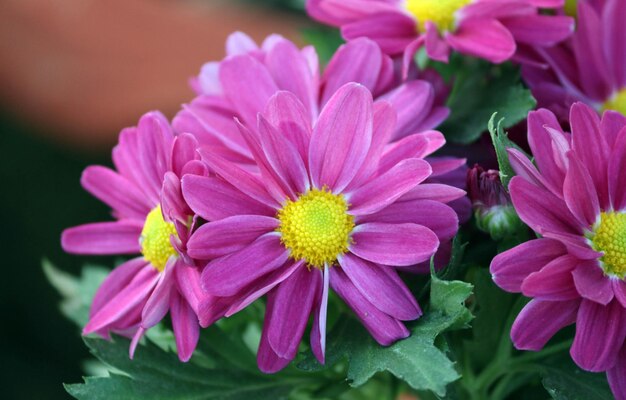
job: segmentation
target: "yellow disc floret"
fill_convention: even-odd
[[[597,251],[605,253],[600,259],[603,269],[607,275],[623,279],[626,275],[626,213],[614,212],[603,213],[601,215],[601,220],[597,223],[593,233],[590,238],[592,242],[592,247]]]
[[[354,226],[354,217],[347,213],[348,204],[342,195],[335,195],[325,188],[321,190],[313,189],[302,195],[295,201],[288,201],[278,213],[280,224],[277,230],[281,235],[281,242],[289,251],[292,258],[298,260],[304,259],[310,267],[323,268],[325,264],[332,265],[336,260],[338,256],[348,251],[348,247],[350,243],[350,234]]]
[[[406,7],[407,11],[413,15],[418,22],[419,30],[424,31],[427,20],[433,22],[441,32],[454,30],[455,21],[455,14],[458,10],[473,0],[407,0]]]
[[[145,259],[161,272],[163,271],[170,256],[177,255],[176,251],[172,245],[170,239],[171,235],[177,235],[174,224],[170,222],[166,222],[163,218],[161,207],[157,205],[147,216],[141,234],[140,239],[141,251]]]
[[[611,110],[620,112],[622,114],[626,115],[626,88],[617,92],[612,98],[602,105],[602,111]]]

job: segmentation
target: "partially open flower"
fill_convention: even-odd
[[[113,160],[117,171],[102,166],[90,166],[83,173],[81,183],[87,191],[110,206],[117,221],[94,223],[66,229],[62,236],[62,245],[65,251],[77,254],[102,255],[117,255],[136,254],[140,255],[114,269],[97,291],[91,307],[89,322],[83,329],[83,334],[96,333],[107,338],[112,332],[133,336],[130,352],[131,358],[138,341],[146,330],[155,325],[170,311],[179,357],[183,361],[187,361],[191,356],[199,338],[198,310],[208,297],[200,290],[200,270],[187,264],[186,246],[192,223],[192,212],[183,200],[180,185],[180,177],[185,174],[204,174],[206,167],[196,159],[197,142],[191,135],[185,134],[175,137],[165,117],[161,113],[153,112],[142,116],[137,127],[125,129],[121,132],[118,146],[113,150]]]
[[[626,342],[626,123],[617,121],[607,112],[601,121],[595,110],[581,103],[572,105],[570,117],[572,134],[562,131],[554,114],[546,110],[532,111],[528,117],[529,141],[538,169],[523,154],[513,149],[509,150],[511,163],[518,175],[510,183],[511,199],[521,219],[541,236],[497,256],[490,266],[495,283],[507,291],[520,292],[533,299],[518,316],[511,333],[514,344],[520,349],[539,350],[561,328],[576,322],[576,334],[571,350],[572,359],[583,369],[596,372],[606,371],[617,400],[625,400]]]
[[[267,293],[266,316],[258,354],[258,364],[263,371],[274,372],[284,368],[295,356],[309,319],[312,314],[311,347],[319,362],[324,362],[327,296],[330,287],[348,304],[379,343],[388,345],[410,334],[402,322],[419,318],[421,311],[415,299],[396,272],[397,267],[408,267],[429,260],[442,241],[449,241],[458,229],[458,216],[445,202],[461,197],[464,191],[441,184],[422,184],[432,173],[431,165],[422,159],[444,144],[443,136],[435,132],[417,133],[404,138],[410,145],[388,145],[388,137],[393,134],[398,116],[394,108],[386,101],[373,102],[371,93],[362,85],[350,83],[339,88],[328,100],[317,117],[307,112],[303,103],[291,92],[279,91],[270,99],[265,113],[259,115],[257,129],[240,128],[261,176],[252,174],[207,148],[201,150],[202,158],[219,177],[215,178],[188,175],[183,178],[183,195],[193,210],[208,222],[196,230],[188,244],[188,252],[193,258],[211,260],[203,272],[202,283],[207,292],[220,298],[213,303],[215,315],[232,315]]]
[[[511,203],[510,198],[500,180],[500,173],[496,170],[485,170],[476,164],[468,173],[467,178],[468,194],[474,210],[474,214],[478,228],[485,232],[490,234],[494,240],[499,240],[516,233],[522,228],[522,224],[516,212]]]

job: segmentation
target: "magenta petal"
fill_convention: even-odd
[[[620,302],[625,309],[626,307],[626,281],[622,280],[615,279],[610,281],[612,281],[614,295],[616,299]]]
[[[598,262],[594,260],[592,261],[581,262],[573,272],[573,276],[576,287],[581,296],[589,300],[605,305],[611,302],[614,296],[612,280],[604,274]]]
[[[188,162],[197,159],[197,154],[198,142],[192,134],[188,133],[182,133],[177,136],[174,139],[171,152],[171,165],[170,170],[180,177],[183,173],[183,169]]]
[[[557,301],[553,302],[549,301],[531,300],[518,315],[511,329],[511,338],[516,348],[522,350],[538,351],[542,349],[552,336],[564,327],[573,324],[576,320],[577,312],[579,307],[580,301]]]
[[[607,375],[608,381],[614,396],[615,396],[615,400],[626,400],[626,346],[622,346],[621,350],[616,363],[612,368],[607,371]]]
[[[130,260],[120,265],[113,270],[102,283],[99,287],[92,301],[90,309],[90,317],[97,313],[103,306],[108,301],[112,298],[131,282],[140,270],[148,264],[141,256]]]
[[[376,222],[390,223],[394,224],[403,223],[412,223],[425,226],[434,232],[441,241],[449,240],[455,236],[458,230],[459,220],[455,211],[449,206],[440,202],[431,200],[415,200],[407,201],[397,202],[373,214],[361,216],[357,219],[357,223]]]
[[[538,271],[554,259],[565,254],[566,250],[562,244],[555,240],[547,239],[537,239],[526,242],[496,256],[491,263],[490,270],[494,282],[503,289],[510,292],[521,292],[521,286],[524,279],[532,273]]]
[[[610,153],[607,142],[600,130],[600,120],[596,111],[582,103],[577,103],[572,106],[570,114],[570,122],[572,129],[572,140],[573,148],[583,164],[587,167],[594,183],[600,203],[600,207],[604,209],[608,208],[609,204],[608,192],[607,171],[608,162]]]
[[[218,178],[187,175],[182,179],[182,190],[184,198],[193,211],[203,218],[209,221],[217,220],[236,215],[263,215],[270,216],[275,215],[276,211],[272,208],[255,200],[238,190],[238,189]]]
[[[199,328],[198,319],[195,313],[191,307],[187,302],[178,292],[173,291],[170,301],[170,311],[173,331],[175,337],[178,356],[181,361],[186,362],[190,359],[197,345],[199,338]]]
[[[527,124],[528,122],[528,141],[539,170],[541,174],[551,186],[549,189],[555,193],[561,192],[564,176],[563,172],[556,164],[552,149],[552,140],[545,128],[546,126],[557,130],[562,133],[560,125],[553,113],[545,109],[541,109],[536,111],[531,111],[528,115]]]
[[[202,289],[200,283],[200,269],[194,266],[187,265],[179,259],[178,264],[174,270],[176,282],[176,286],[180,295],[183,296],[186,301],[196,312],[199,310],[200,304],[210,299],[209,296]]]
[[[67,229],[62,233],[61,244],[64,250],[69,253],[89,255],[130,254],[135,254],[140,252],[140,246],[139,239],[143,226],[140,222],[133,220],[124,220],[115,222],[107,222],[87,224]]]
[[[612,206],[615,210],[622,211],[626,210],[626,190],[623,189],[626,187],[626,127],[624,127],[617,136],[613,150],[609,160],[608,171],[608,181],[609,193]]]
[[[572,357],[576,364],[587,371],[596,372],[602,372],[614,366],[626,335],[626,319],[624,315],[624,310],[619,302],[615,301],[606,306],[587,300],[583,300],[580,307],[576,323],[576,335],[570,351]]]
[[[171,144],[173,140],[173,134],[168,121],[165,116],[158,112],[151,112],[144,115],[139,121],[137,128],[139,150],[138,155],[143,174],[143,178],[148,182],[147,186],[156,197],[155,202],[158,201],[158,194],[161,188],[163,178],[170,165],[171,149]]]
[[[507,60],[512,57],[516,49],[515,41],[508,29],[495,19],[471,19],[462,22],[454,33],[446,36],[446,40],[452,48],[462,53],[475,56],[486,59],[494,63],[500,63]]]
[[[88,192],[114,209],[117,217],[122,218],[143,219],[153,207],[150,202],[142,192],[136,187],[134,183],[125,177],[107,168],[99,166],[91,166],[85,169],[81,177],[81,184]]]
[[[404,266],[416,264],[430,258],[436,251],[439,245],[439,241],[436,235],[429,229],[420,225],[408,223],[398,224],[376,223],[365,223],[354,228],[352,236],[353,242],[349,247],[350,251],[360,257],[375,263],[393,266]]]
[[[323,109],[315,126],[309,149],[309,169],[313,185],[318,188],[325,186],[329,187],[334,193],[339,192],[349,184],[356,174],[364,161],[371,143],[373,124],[373,104],[370,92],[361,85],[351,83],[345,85],[336,92]]]
[[[538,271],[532,273],[525,278],[521,286],[522,292],[526,297],[533,297],[539,300],[552,301],[560,301],[573,300],[580,297],[573,280],[572,272],[577,266],[578,260],[570,255],[563,255],[553,260]]]
[[[537,170],[533,164],[526,155],[525,155],[518,150],[513,148],[507,149],[511,166],[517,175],[539,187],[549,189],[551,186],[546,182],[544,178]]]
[[[566,39],[573,33],[574,27],[574,19],[567,16],[543,15],[534,14],[536,15],[528,15],[505,18],[501,20],[504,25],[511,33],[518,43],[524,43],[532,45],[549,46],[556,44]]]
[[[206,260],[223,256],[234,252],[240,250],[253,242],[259,237],[264,234],[274,230],[279,226],[279,221],[274,218],[255,215],[237,215],[204,224],[194,232],[187,244],[188,253],[192,258]]]
[[[370,181],[354,191],[354,192],[347,195],[347,199],[351,206],[349,212],[353,215],[364,215],[376,212],[391,204],[403,195],[418,185],[428,177],[432,171],[430,166],[426,161],[419,159],[407,159],[402,161],[385,173]]]
[[[314,302],[313,321],[310,336],[310,343],[312,351],[317,359],[321,364],[325,364],[326,334],[327,313],[329,286],[329,271],[327,266],[322,273],[322,290],[318,299]]]
[[[268,296],[268,300],[266,306],[266,310],[263,327],[261,338],[257,354],[257,363],[260,370],[265,373],[274,373],[280,371],[291,362],[291,358],[283,358],[277,355],[270,344],[268,338],[268,332],[272,322],[273,309],[275,306],[274,296]]]
[[[528,182],[520,177],[516,176],[511,181],[509,187],[511,195],[512,201],[521,219],[535,231],[542,234],[546,232],[569,233],[579,233],[581,231],[575,218],[565,206],[564,202],[546,190],[538,187]]]
[[[373,264],[358,257],[348,253],[338,258],[339,263],[342,269],[353,284],[366,299],[380,310],[396,319],[404,321],[413,320],[418,318],[423,314],[414,297],[393,268],[386,266]]]
[[[363,296],[346,275],[341,268],[330,268],[330,283],[333,289],[350,307],[364,324],[366,328],[378,343],[385,346],[392,345],[395,341],[408,337],[410,333],[403,323],[381,311]]]
[[[623,16],[626,15],[626,2],[617,0],[607,1],[603,9],[602,21],[603,21],[604,52],[607,56],[608,65],[615,80],[614,84],[618,87],[622,88],[626,87],[626,71],[623,69],[626,64],[626,49],[624,45],[626,42],[626,28],[623,23]],[[626,396],[626,390],[625,390],[623,395]]]
[[[347,24],[343,25],[341,29],[342,36],[349,41],[362,37],[368,37],[377,43],[385,53],[392,55],[400,55],[404,50],[417,35],[415,23],[414,19],[403,13],[398,10],[398,12],[383,12],[371,15]],[[366,8],[371,7],[372,1],[363,6]]]
[[[87,334],[98,331],[106,327],[125,315],[136,305],[146,300],[149,295],[159,280],[159,272],[150,265],[146,265],[124,289],[119,292],[112,298],[96,313],[91,317],[88,323],[83,329],[83,333]]]
[[[268,298],[273,297],[271,321],[267,328],[267,337],[271,347],[280,358],[293,359],[296,354],[313,307],[314,299],[319,298],[322,288],[322,276],[315,270],[310,271],[306,268],[300,268],[268,294]]]
[[[431,200],[446,203],[462,198],[466,194],[464,190],[446,184],[432,183],[424,183],[417,186],[399,199],[400,202],[415,200]]]
[[[427,55],[432,59],[441,62],[448,63],[450,51],[450,47],[444,39],[440,37],[439,31],[434,23],[430,21],[426,21],[426,28],[425,43]]]
[[[142,316],[141,327],[147,330],[157,324],[160,320],[164,318],[169,309],[170,297],[174,283],[174,272],[177,261],[176,257],[170,257],[164,270],[160,274],[159,279],[154,289],[150,295],[142,311]]]
[[[288,250],[281,244],[278,234],[265,234],[250,245],[235,253],[215,260],[208,264],[203,271],[201,279],[203,288],[212,295],[225,297],[234,295],[259,278],[281,267],[288,259]]]
[[[398,120],[392,140],[396,140],[408,135],[416,133],[418,128],[422,122],[430,113],[435,99],[435,94],[433,86],[429,82],[421,80],[414,80],[403,84],[380,98],[390,102],[398,114]]]
[[[279,90],[268,69],[260,62],[253,57],[247,54],[230,57],[224,60],[220,66],[220,80],[227,98],[236,108],[239,115],[247,125],[251,127],[256,125],[257,114],[264,110],[266,104],[270,97]]]
[[[193,214],[183,199],[180,180],[177,175],[170,171],[165,174],[161,194],[161,206],[162,212],[166,220],[172,221],[176,220],[181,223],[185,224],[189,215]]]
[[[423,158],[433,153],[445,144],[445,139],[441,133],[437,131],[428,131],[407,136],[387,146],[386,146],[384,154],[379,163],[379,173],[384,173],[404,159],[411,158]]]
[[[600,208],[596,191],[591,177],[587,169],[581,162],[573,151],[569,151],[567,155],[569,163],[564,183],[563,190],[564,199],[569,209],[582,226],[592,227],[596,222],[600,216]]]

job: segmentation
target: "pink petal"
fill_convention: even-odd
[[[313,185],[318,188],[325,186],[329,187],[334,193],[339,192],[349,184],[356,174],[364,161],[370,147],[372,135],[372,100],[370,92],[361,85],[352,83],[345,85],[335,93],[325,106],[315,126],[309,152],[309,169]]]
[[[142,311],[142,316],[141,327],[146,330],[154,326],[162,319],[163,319],[169,310],[170,298],[174,282],[174,271],[177,261],[176,257],[170,257],[163,272],[160,273],[159,279],[154,289],[150,295]]]
[[[146,114],[140,119],[137,128],[138,142],[138,146],[139,153],[135,155],[139,159],[143,176],[151,192],[151,197],[155,196],[158,201],[163,178],[170,165],[171,149],[173,138],[173,134],[170,126],[165,116],[158,112],[152,112]]]
[[[618,137],[620,132],[626,125],[626,116],[616,111],[608,110],[603,113],[601,121],[601,131],[604,135],[611,149],[615,149],[615,143]]]
[[[439,243],[437,236],[429,229],[423,226],[409,223],[399,224],[373,223],[365,223],[354,228],[352,236],[353,242],[349,247],[350,251],[360,257],[375,263],[393,266],[403,266],[415,264],[429,259],[437,250]]]
[[[555,240],[547,239],[534,239],[517,246],[496,256],[491,263],[490,270],[494,282],[503,289],[510,292],[521,292],[521,286],[524,279],[532,273],[538,271],[551,261],[560,256],[566,254],[566,250],[562,244]]]
[[[528,141],[539,170],[550,186],[549,189],[555,193],[560,193],[563,184],[564,174],[555,162],[552,149],[552,139],[544,127],[547,126],[556,130],[562,132],[560,125],[552,112],[544,109],[535,111],[531,111],[528,116]]]
[[[310,271],[306,268],[300,268],[268,294],[268,298],[272,298],[273,305],[270,318],[271,322],[267,327],[267,337],[271,347],[280,358],[293,359],[296,354],[314,304],[314,300],[319,297],[322,287],[321,275],[315,270]]]
[[[245,54],[258,50],[258,46],[252,38],[246,34],[242,32],[236,31],[229,35],[226,41],[226,54],[230,56],[236,55]]]
[[[516,348],[522,350],[540,351],[549,340],[561,329],[575,322],[580,301],[557,301],[553,302],[549,301],[531,300],[518,315],[511,329],[511,338]]]
[[[587,300],[583,300],[580,307],[576,323],[576,335],[570,351],[571,356],[578,366],[585,370],[593,372],[602,372],[615,365],[626,334],[626,320],[622,306],[616,300],[606,306]]]
[[[464,190],[446,184],[430,183],[422,183],[401,197],[399,201],[424,200],[429,200],[438,201],[444,203],[448,203],[454,200],[461,198],[466,194]]]
[[[626,209],[626,190],[623,189],[626,187],[626,127],[624,127],[618,135],[609,160],[608,169],[608,185],[610,198],[612,206],[615,210],[621,211]]]
[[[434,88],[429,82],[421,80],[414,80],[403,84],[379,98],[390,102],[398,114],[398,119],[395,131],[391,139],[396,140],[406,136],[417,132],[417,128],[421,125],[423,120],[429,115],[432,110],[435,98]]]
[[[602,269],[596,260],[591,261],[581,262],[573,272],[573,276],[576,287],[581,296],[589,300],[605,305],[610,303],[614,296],[612,280],[604,274]]]
[[[182,181],[182,191],[185,199],[192,210],[206,220],[210,221],[222,219],[230,216],[241,215],[260,215],[273,216],[277,212],[272,208],[253,199],[229,184],[220,179],[190,175],[186,175]]]
[[[600,216],[600,207],[598,201],[598,197],[591,177],[588,170],[581,162],[572,150],[566,154],[570,163],[566,175],[563,188],[563,193],[565,201],[569,209],[582,226],[592,227],[596,222]]]
[[[353,192],[347,195],[347,199],[351,205],[349,212],[353,215],[364,215],[373,213],[380,210],[389,205],[423,181],[430,175],[431,171],[430,165],[426,161],[418,159],[407,159],[402,161],[385,173],[367,183]]]
[[[494,63],[501,63],[511,58],[516,50],[515,40],[509,31],[499,21],[492,19],[470,19],[462,22],[454,33],[446,36],[446,40],[451,47],[461,53],[475,56],[486,59]]]
[[[426,21],[426,29],[425,40],[426,52],[429,57],[434,60],[446,63],[448,63],[450,51],[450,48],[448,44],[440,35],[436,25],[430,21]]]
[[[578,261],[576,258],[570,255],[563,255],[551,261],[538,271],[532,273],[525,278],[521,286],[522,293],[527,297],[531,297],[547,301],[559,301],[574,300],[580,297],[576,289],[572,275],[572,271],[576,268]]]
[[[329,271],[327,266],[322,273],[322,290],[318,299],[314,303],[313,318],[313,322],[310,335],[310,343],[312,351],[317,359],[321,364],[325,364],[326,334],[326,330],[329,284]]]
[[[240,250],[249,245],[262,235],[276,229],[280,222],[274,218],[256,215],[237,215],[204,224],[194,232],[187,244],[188,254],[195,259],[207,260],[223,256]]]
[[[377,342],[385,346],[392,345],[395,341],[408,337],[410,333],[404,325],[399,321],[381,311],[363,296],[346,275],[341,268],[330,268],[330,284],[333,289],[348,305],[354,312]]]
[[[623,307],[626,308],[626,281],[622,280],[613,279],[612,282],[614,295],[615,295],[616,300],[618,300]]]
[[[182,362],[187,362],[191,357],[197,345],[199,338],[199,328],[198,319],[194,311],[182,296],[175,291],[170,298],[170,311],[173,331],[175,337],[178,356]]]
[[[404,159],[411,158],[423,158],[433,153],[445,144],[445,138],[439,131],[427,131],[407,136],[393,143],[386,146],[384,154],[380,161],[378,169],[379,173],[384,173]]]
[[[239,251],[213,261],[206,266],[202,274],[202,287],[212,295],[225,297],[234,295],[248,285],[253,283],[264,275],[269,273],[279,268],[287,261],[288,251],[281,243],[277,234],[268,234],[259,238],[250,245]]]
[[[292,359],[279,357],[272,348],[268,339],[268,332],[272,322],[272,311],[275,305],[274,297],[268,295],[268,300],[266,306],[266,310],[260,342],[257,354],[257,363],[260,370],[265,373],[274,373],[279,371],[288,365]]]
[[[184,166],[190,161],[198,159],[198,155],[196,151],[198,148],[198,141],[191,133],[182,133],[177,136],[174,139],[171,152],[171,167],[168,169],[177,175],[182,178]]]
[[[87,224],[67,229],[62,233],[61,244],[64,250],[69,253],[89,255],[130,254],[135,254],[140,252],[139,238],[143,227],[142,223],[134,220],[121,220],[123,221],[97,223]]]
[[[600,120],[596,111],[582,103],[577,103],[572,106],[570,114],[570,122],[572,129],[572,139],[573,147],[583,164],[587,167],[595,185],[601,208],[606,209],[609,205],[607,174],[608,161],[610,153],[607,142],[600,130]]]
[[[512,201],[521,219],[535,231],[542,234],[545,232],[570,233],[580,233],[579,225],[573,216],[565,206],[564,202],[546,190],[538,187],[528,182],[520,177],[514,177],[511,181],[509,187],[511,195]]]
[[[607,1],[603,9],[602,15],[604,46],[604,53],[607,57],[607,61],[616,86],[622,88],[626,87],[626,72],[623,67],[626,65],[626,49],[624,45],[626,42],[626,28],[623,23],[623,16],[626,15],[626,4],[624,1],[614,0],[612,1]]]
[[[114,209],[117,217],[122,218],[129,218],[143,220],[154,206],[150,201],[143,193],[132,181],[108,168],[97,166],[91,166],[85,169],[81,177],[81,184],[88,192]]]
[[[607,371],[607,375],[608,381],[614,396],[615,396],[615,400],[626,400],[626,346],[623,345],[615,365]]]
[[[503,24],[511,33],[517,42],[533,45],[548,46],[554,45],[566,39],[573,33],[575,20],[569,16],[539,15],[526,15],[499,19]]]
[[[419,318],[422,314],[416,300],[406,286],[399,277],[396,271],[390,267],[371,263],[348,253],[338,258],[339,263],[343,271],[352,283],[367,300],[377,308],[383,312],[399,320],[405,321],[412,320]]]
[[[348,41],[363,37],[369,38],[376,42],[385,54],[396,55],[401,54],[411,41],[417,36],[415,20],[408,16],[398,10],[398,12],[387,12],[371,15],[346,24],[341,27],[342,36]],[[371,2],[367,3],[366,8],[371,7]]]
[[[120,265],[113,270],[102,283],[98,289],[92,301],[90,309],[90,317],[94,315],[112,298],[131,282],[143,267],[147,266],[148,263],[141,256],[130,260]]]

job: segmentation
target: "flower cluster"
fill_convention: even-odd
[[[258,367],[269,374],[283,369],[295,358],[310,321],[310,351],[324,364],[329,296],[341,298],[380,345],[387,346],[411,335],[406,323],[420,318],[423,312],[402,274],[427,272],[446,264],[460,224],[469,221],[474,207],[475,224],[497,242],[531,228],[538,236],[494,257],[490,269],[494,282],[503,289],[533,298],[515,320],[510,336],[518,349],[539,351],[564,326],[577,324],[570,355],[583,370],[606,373],[615,397],[626,400],[626,51],[626,0],[578,0],[577,9],[561,0],[307,0],[307,11],[316,20],[338,27],[346,41],[323,67],[313,46],[301,48],[279,35],[268,36],[260,46],[240,31],[227,38],[225,59],[206,63],[190,82],[196,94],[170,121],[157,111],[142,116],[136,127],[123,129],[113,153],[114,168],[88,166],[80,181],[86,190],[111,207],[114,220],[68,228],[61,237],[64,250],[79,255],[135,255],[114,269],[96,293],[84,333],[109,337],[113,333],[131,338],[130,357],[146,331],[170,314],[179,359],[190,360],[201,330],[265,298],[265,316],[257,356]],[[498,154],[500,164],[517,175],[505,187],[498,172],[477,166],[468,171],[465,159],[438,154],[447,140],[437,129],[451,113],[446,105],[451,90],[435,70],[418,68],[414,55],[423,48],[430,61],[448,62],[451,51],[499,63],[510,60],[521,66],[524,79],[543,107],[527,115],[528,144],[533,161],[516,146]]]

